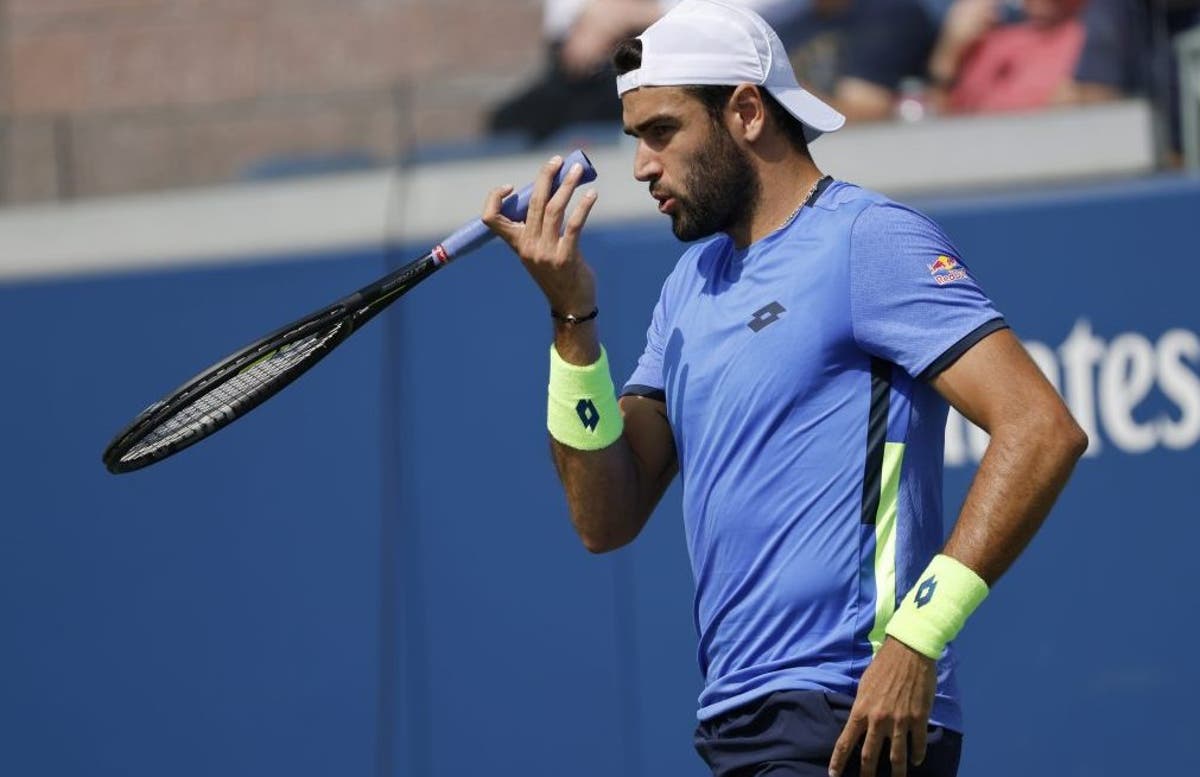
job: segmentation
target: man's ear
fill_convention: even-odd
[[[735,89],[728,101],[729,118],[732,123],[731,130],[735,137],[739,137],[747,142],[754,142],[760,137],[765,129],[766,119],[766,107],[759,87],[749,84],[740,84]]]

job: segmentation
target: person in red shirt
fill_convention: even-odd
[[[1088,35],[1081,14],[1088,0],[1023,0],[1024,20],[1014,24],[999,24],[1001,9],[1000,0],[957,0],[951,8],[930,61],[930,74],[939,88],[940,108],[948,113],[989,112],[1036,109],[1056,105],[1116,99],[1121,94],[1110,85],[1076,81],[1076,70]]]

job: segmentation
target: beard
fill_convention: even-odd
[[[677,208],[672,217],[672,231],[679,240],[689,242],[710,236],[719,232],[727,232],[747,222],[758,202],[760,191],[760,180],[747,153],[737,145],[724,127],[713,124],[710,141],[690,160],[689,170],[684,179],[687,196],[676,196]]]

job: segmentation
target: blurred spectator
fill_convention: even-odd
[[[864,9],[873,0],[812,0],[774,26],[788,50],[790,59],[799,81],[809,90],[828,100],[843,69],[847,47]]]
[[[661,3],[656,0],[546,0],[544,4],[544,30],[549,41],[561,41],[559,56],[560,67],[571,77],[585,77],[605,68],[609,54],[618,42],[632,34],[637,34],[659,18],[672,3]]]
[[[942,21],[953,0],[857,0],[860,10],[854,23],[838,78],[830,91],[831,101],[851,122],[892,119],[902,83],[914,80],[928,81],[927,64],[938,38]]]
[[[1041,108],[1052,105],[1117,99],[1129,86],[1127,57],[1130,39],[1126,31],[1116,25],[1104,26],[1105,14],[1096,13],[1088,26],[1082,13],[1087,0],[1023,0],[1024,21],[1002,24],[1000,0],[956,0],[949,10],[929,64],[932,81],[941,87],[939,95],[943,108],[951,112],[985,112]],[[1107,3],[1114,8],[1125,5],[1119,0]]]
[[[973,3],[951,0],[858,0],[870,6],[869,12],[860,13],[847,51],[843,70],[830,99],[852,122],[892,119],[905,86],[915,83],[921,93],[928,82],[947,87],[968,55],[973,55],[987,32],[1005,30],[1022,21],[1039,28],[1064,5],[1058,2],[1023,2],[1019,0],[979,0]],[[1083,46],[1056,102],[1073,102],[1104,99],[1145,89],[1143,49],[1146,12],[1138,0],[1091,0],[1082,11],[1062,14],[1076,17],[1083,29]],[[1042,65],[1026,62],[1031,75]],[[1082,7],[1087,0],[1077,0],[1064,6]],[[923,93],[918,99],[930,102]]]
[[[901,93],[914,84],[930,110],[991,111],[1110,99],[1145,89],[1145,0],[950,0],[741,0],[766,18],[780,32],[800,80],[811,90],[827,98],[853,122],[896,117]],[[607,60],[613,45],[649,25],[679,0],[544,0],[544,29],[548,61],[539,79],[492,111],[489,123],[493,133],[519,133],[539,142],[565,127],[620,120],[620,109]]]
[[[608,63],[609,54],[620,40],[638,34],[673,6],[679,0],[545,0],[543,29],[547,45],[547,61],[543,71],[536,81],[495,108],[489,119],[489,129],[496,133],[521,133],[538,142],[566,126],[621,119],[621,104],[617,98],[614,78]],[[742,4],[756,11],[772,24],[778,24],[794,14],[803,12],[814,0],[740,0]]]

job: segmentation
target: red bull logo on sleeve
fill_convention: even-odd
[[[954,258],[947,255],[939,255],[929,268],[930,273],[936,283],[940,286],[965,278],[967,273],[964,267]]]

